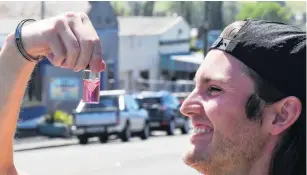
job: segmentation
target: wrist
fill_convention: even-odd
[[[8,60],[6,61],[17,62],[20,64],[29,65],[35,65],[35,62],[31,62],[24,58],[23,56],[18,49],[16,45],[14,31],[7,36],[5,41],[4,43],[4,47],[2,48],[1,55],[4,54],[9,56],[5,56],[4,58],[8,58]]]

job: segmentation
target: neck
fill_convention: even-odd
[[[276,144],[275,140],[272,139],[271,142],[267,143],[263,150],[259,155],[259,156],[254,159],[250,164],[245,164],[239,167],[238,168],[238,164],[231,168],[227,170],[221,170],[218,172],[224,172],[220,174],[227,175],[269,175],[270,165],[271,165],[272,157]],[[220,173],[212,173],[212,175],[218,174]],[[246,160],[245,163],[247,162]]]
[[[271,154],[269,155],[265,155],[263,156],[254,163],[251,168],[248,174],[249,175],[269,175],[269,171],[271,160]]]
[[[272,158],[276,145],[278,142],[278,138],[271,138],[269,142],[267,143],[262,152],[261,156],[256,159],[252,165],[249,171],[248,175],[269,175],[270,166],[271,164]]]
[[[238,167],[238,165],[235,166],[237,167],[232,167],[230,171],[230,169],[227,170],[225,168],[224,170],[220,169],[219,168],[217,172],[212,171],[207,175],[269,175],[269,171],[271,160],[271,155],[269,154],[263,156],[258,159],[253,163],[249,165],[245,164],[244,166]]]

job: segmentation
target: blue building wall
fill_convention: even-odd
[[[118,87],[119,74],[118,67],[118,48],[119,42],[118,31],[117,27],[112,29],[98,29],[97,32],[100,38],[102,46],[103,54],[103,58],[107,65],[106,71],[101,74],[101,86],[103,90],[109,90],[108,85],[108,73],[111,69],[114,73],[114,75],[115,83],[113,89],[117,89]]]

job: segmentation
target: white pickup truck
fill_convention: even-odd
[[[73,113],[73,120],[72,133],[78,137],[80,144],[87,144],[90,137],[99,137],[100,142],[104,143],[107,142],[110,135],[117,135],[121,140],[125,142],[129,141],[132,136],[138,136],[144,140],[148,138],[150,134],[150,129],[148,119],[148,112],[144,109],[140,108],[138,104],[133,97],[129,95],[123,90],[112,90],[108,91],[100,91],[100,104],[86,104],[81,101]]]

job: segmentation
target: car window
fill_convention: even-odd
[[[161,104],[162,102],[161,98],[159,97],[145,97],[147,98],[138,99],[139,103],[141,104],[150,105],[157,104]]]
[[[134,98],[130,96],[131,100],[131,104],[134,109],[137,110],[139,109],[139,105],[138,104]]]
[[[85,110],[96,109],[106,109],[104,110],[111,109],[117,109],[118,107],[118,96],[103,96],[99,98],[101,99],[100,100],[99,104],[85,104],[84,108]]]
[[[129,106],[131,110],[138,110],[139,108],[139,106],[135,99],[131,96],[129,95],[126,96],[127,102],[128,104],[129,102]]]
[[[172,105],[173,104],[172,97],[171,99],[169,95],[165,95],[164,97],[163,95],[163,103],[166,105]]]
[[[172,98],[172,100],[175,106],[178,106],[180,103],[178,98],[172,95],[170,95],[170,98]]]
[[[131,99],[128,99],[130,98],[126,95],[124,96],[125,102],[125,106],[127,110],[132,110]]]
[[[178,98],[177,100],[176,97],[175,97],[171,95],[165,95],[163,98],[163,103],[168,106],[170,106],[174,108],[178,106],[179,104]]]

